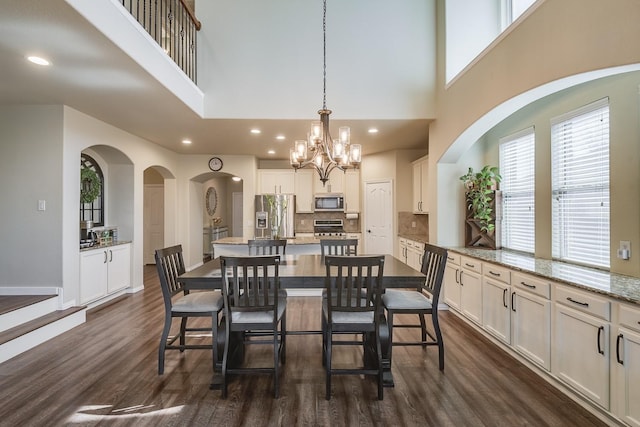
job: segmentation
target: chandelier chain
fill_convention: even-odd
[[[324,0],[323,5],[323,109],[325,110],[327,109],[326,98],[326,5],[328,1]]]

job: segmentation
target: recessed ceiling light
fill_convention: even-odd
[[[252,131],[249,131],[253,134],[259,134],[262,132],[258,129],[254,129],[256,128],[250,130]]]
[[[275,154],[275,150],[271,150],[273,149],[269,150],[268,151],[267,153],[271,155]]]
[[[233,176],[232,179],[233,181],[238,182],[242,180],[241,178],[237,176]]]
[[[276,138],[278,140],[285,140],[285,136],[283,135],[277,135]]]
[[[47,60],[41,57],[35,56],[28,56],[27,59],[28,60],[33,63],[39,65],[46,66],[50,65],[50,62]]]
[[[369,130],[368,128],[368,133],[373,134],[378,133],[378,129],[376,128],[370,128]]]
[[[192,143],[192,141],[188,139],[183,139],[182,142],[183,144],[188,145]]]

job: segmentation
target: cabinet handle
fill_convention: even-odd
[[[465,267],[466,266],[470,268],[475,268],[475,265],[473,264],[465,263]]]
[[[107,255],[107,251],[106,250],[102,253],[104,253],[104,259],[103,263],[107,263],[107,259],[108,259]]]
[[[528,288],[535,289],[536,289],[536,286],[534,285],[527,284],[527,283],[523,281],[519,282],[524,286]]]
[[[453,262],[455,260],[453,259],[455,258],[451,257],[448,256],[447,258],[448,260]]]
[[[566,299],[571,302],[575,304],[577,304],[581,306],[588,307],[589,307],[589,304],[585,302],[583,302],[577,301],[571,298],[572,297],[567,297]]]
[[[456,283],[459,284],[460,284],[459,275],[461,273],[459,269],[456,269]]]
[[[501,273],[497,273],[490,270],[489,273],[494,276],[496,277],[500,277],[501,275]]]
[[[516,312],[514,301],[514,298],[516,294],[516,292],[514,291],[511,296],[511,308],[513,312]]]
[[[598,353],[604,355],[604,352],[601,347],[601,335],[604,330],[604,326],[600,326],[598,329],[597,341],[598,349]]]
[[[112,250],[109,250],[109,253],[110,257],[109,262],[112,262],[113,258],[113,255]]]
[[[460,279],[459,283],[461,286],[465,286],[464,285],[462,281],[462,276],[464,271],[460,271],[460,276],[459,274]]]
[[[506,308],[508,308],[508,306],[506,302],[506,297],[508,289],[506,288],[504,289],[503,290],[503,306]]]
[[[624,365],[624,363],[623,361],[620,357],[620,342],[621,342],[623,338],[623,334],[619,334],[617,337],[616,342],[616,358],[618,363],[622,365]]]

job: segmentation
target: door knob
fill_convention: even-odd
[[[368,233],[371,233],[371,230],[367,230]]]

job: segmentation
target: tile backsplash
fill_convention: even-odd
[[[398,234],[403,236],[416,235],[422,237],[427,241],[429,232],[428,229],[428,215],[420,214],[418,215],[411,212],[398,212]]]

